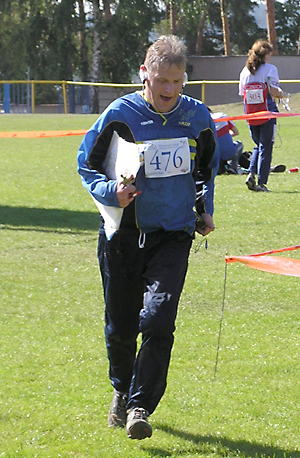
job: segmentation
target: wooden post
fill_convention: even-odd
[[[266,7],[267,23],[268,35],[268,39],[271,44],[273,48],[272,54],[274,55],[278,55],[278,50],[277,35],[275,25],[275,15],[274,4],[274,0],[266,0]]]
[[[228,18],[224,7],[224,0],[220,0],[220,6],[222,25],[223,33],[224,53],[226,56],[231,55],[230,38],[230,30]]]

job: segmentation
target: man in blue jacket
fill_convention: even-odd
[[[147,417],[154,411],[165,391],[170,357],[174,339],[175,322],[179,300],[187,270],[189,253],[195,230],[204,235],[214,230],[213,218],[206,213],[202,193],[202,185],[211,178],[210,164],[216,148],[215,125],[204,103],[181,94],[186,80],[186,47],[176,36],[161,36],[148,50],[140,72],[144,89],[115,100],[101,115],[85,136],[78,152],[78,169],[84,185],[98,204],[104,205],[107,210],[122,209],[120,226],[108,235],[105,218],[102,222],[99,235],[98,254],[105,301],[105,335],[109,364],[109,374],[114,393],[108,417],[109,426],[125,426],[128,437],[135,439],[143,439],[152,435],[152,429]],[[136,145],[142,145],[143,159],[136,175],[112,180],[106,174],[107,153],[114,131],[123,139]],[[142,343],[137,354],[137,335],[142,333]]]

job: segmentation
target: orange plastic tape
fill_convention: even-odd
[[[230,116],[214,119],[215,122],[223,121],[242,120],[251,120],[255,119],[259,120],[275,118],[281,117],[300,116],[300,113],[288,113],[290,112],[284,113],[264,111],[263,111],[261,112],[234,116]]]
[[[64,136],[83,135],[87,132],[84,130],[73,130],[71,131],[32,131],[24,132],[26,131],[18,132],[0,132],[0,138],[28,138],[26,139],[38,138],[59,137]],[[264,111],[256,113],[233,116],[229,116],[220,118],[214,120],[215,122],[222,121],[247,120],[256,119],[262,120],[281,117],[300,116],[300,113],[281,113],[275,112]]]
[[[84,135],[86,132],[86,130],[77,130],[67,131],[61,130],[63,131],[32,131],[10,132],[0,132],[0,138],[24,138],[29,139],[38,138],[59,137],[63,136]]]
[[[285,258],[278,256],[265,256],[261,257],[247,256],[225,256],[226,262],[240,262],[254,269],[260,270],[272,273],[291,276],[300,277],[300,259]]]
[[[259,256],[263,256],[271,254],[279,253],[287,251],[293,251],[299,249],[300,249],[300,245],[294,245],[296,246],[292,246],[275,249],[249,255],[245,255],[248,256],[255,257]],[[232,262],[236,262],[234,258],[234,257],[225,256],[226,261],[227,263]]]

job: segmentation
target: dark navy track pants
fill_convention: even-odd
[[[135,407],[144,407],[151,415],[165,392],[167,375],[174,338],[175,322],[180,295],[183,287],[188,265],[188,259],[193,237],[184,231],[174,232],[157,231],[146,234],[145,248],[139,248],[139,232],[132,230],[123,231],[119,230],[109,242],[103,233],[99,237],[98,254],[105,301],[105,334],[109,365],[109,374],[113,388],[124,393],[129,392],[128,408]],[[142,333],[142,344],[137,354],[137,340],[138,333]]]
[[[258,185],[267,184],[269,175],[272,157],[272,153],[274,141],[274,131],[276,124],[276,119],[271,119],[263,124],[258,125],[250,126],[250,130],[251,136],[256,146],[253,150],[250,163],[249,172],[253,173],[258,175]]]

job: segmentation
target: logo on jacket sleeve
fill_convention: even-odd
[[[143,125],[147,125],[152,124],[155,122],[153,120],[149,120],[147,121],[143,121],[139,124]]]

